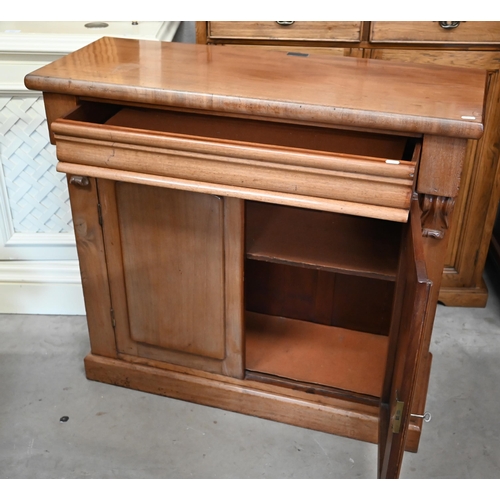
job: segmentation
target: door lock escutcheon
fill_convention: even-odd
[[[404,406],[404,402],[400,401],[396,401],[392,425],[392,431],[396,434],[400,432],[401,428],[401,422]],[[430,422],[432,418],[431,412],[426,412],[422,415],[416,414],[410,414],[411,417],[418,418],[422,418],[424,422]]]
[[[396,401],[395,409],[393,418],[392,427],[392,432],[397,435],[400,431],[401,427],[401,423],[403,412],[404,406],[404,402],[400,401]]]

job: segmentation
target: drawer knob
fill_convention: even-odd
[[[294,24],[295,21],[276,21],[277,24],[281,26],[289,26],[293,24]]]
[[[439,24],[441,28],[446,29],[453,29],[457,28],[460,24],[462,22],[458,21],[439,21]]]
[[[70,179],[70,183],[78,186],[85,187],[89,185],[89,178],[85,176],[72,175]]]

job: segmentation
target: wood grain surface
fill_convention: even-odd
[[[476,138],[482,134],[483,95],[487,74],[480,70],[381,62],[373,60],[312,55],[301,57],[250,47],[205,46],[192,44],[165,43],[104,37],[92,44],[31,73],[25,80],[26,86],[33,90],[148,104],[196,109],[281,120],[293,119],[316,124],[340,124],[344,126]]]

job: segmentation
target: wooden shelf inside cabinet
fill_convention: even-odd
[[[279,377],[300,383],[315,384],[343,391],[380,398],[381,394],[387,356],[388,337],[355,331],[298,320],[255,313],[247,312],[245,329],[246,341],[246,370]]]
[[[393,222],[304,209],[253,202],[246,202],[246,258],[251,259],[291,265],[385,280],[394,281],[397,269],[401,231],[401,225]]]

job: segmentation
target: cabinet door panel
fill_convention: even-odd
[[[424,339],[424,328],[432,284],[427,277],[422,241],[422,234],[418,202],[413,200],[409,223],[405,227],[402,242],[393,318],[391,326],[388,360],[381,405],[379,436],[379,477],[396,478],[399,474],[407,437],[417,378],[418,367]]]
[[[223,213],[222,200],[217,197],[118,182],[117,189],[117,202],[131,336],[134,341],[218,359],[224,359],[224,334]],[[207,335],[206,331],[223,333],[218,335]]]
[[[242,273],[235,269],[230,272],[226,269],[226,257],[229,233],[226,229],[227,210],[225,200],[216,196],[135,184],[99,180],[99,191],[103,214],[103,225],[106,247],[106,257],[111,266],[110,283],[116,320],[116,333],[119,352],[149,359],[174,363],[215,372],[236,375],[224,368],[227,358],[239,354],[233,344],[239,342],[232,325],[232,339],[226,338],[226,303],[227,275],[236,280]],[[231,352],[227,353],[226,344],[232,342]],[[242,363],[231,362],[233,369]]]

